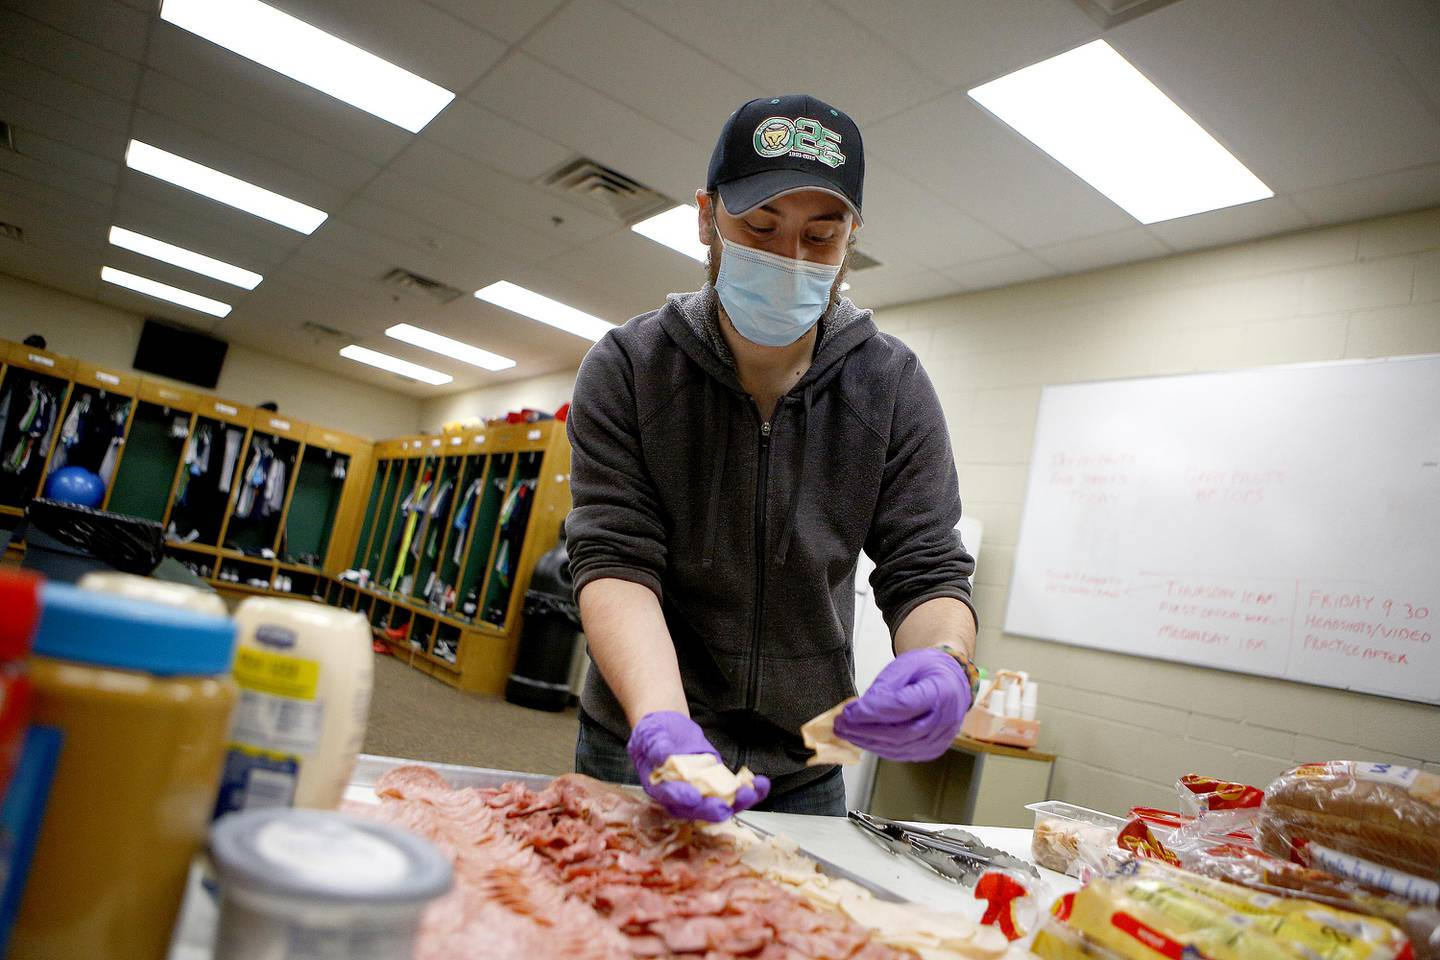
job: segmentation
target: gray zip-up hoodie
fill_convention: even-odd
[[[934,597],[952,597],[969,604],[973,561],[954,530],[962,509],[945,420],[933,387],[912,350],[876,329],[870,314],[843,298],[825,313],[813,364],[765,423],[741,385],[718,329],[715,291],[708,285],[697,293],[671,295],[663,307],[609,332],[587,355],[578,374],[569,421],[574,506],[566,525],[576,595],[594,579],[617,578],[645,585],[659,598],[677,654],[690,712],[731,767],[746,763],[784,792],[827,773],[830,768],[808,768],[799,725],[853,694],[854,573],[862,548],[876,563],[871,586],[892,633],[915,606]],[[580,703],[586,715],[623,740],[630,735],[625,713],[597,670],[590,670]]]

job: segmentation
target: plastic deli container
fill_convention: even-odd
[[[215,817],[241,810],[291,806],[330,809],[339,805],[363,741],[372,686],[374,657],[369,623],[362,615],[303,600],[256,597],[244,600],[233,613],[239,638],[233,673],[242,693],[235,715]]]
[[[1126,824],[1126,819],[1061,801],[1049,800],[1026,805],[1035,815],[1031,849],[1032,857],[1037,864],[1060,873],[1066,873],[1077,860],[1082,849],[1089,849],[1101,853],[1113,847],[1119,830]]]
[[[221,881],[221,909],[215,956],[229,960],[389,960],[410,957],[420,916],[427,903],[451,889],[451,863],[429,842],[401,829],[330,811],[273,808],[226,815],[214,824],[209,848]]]
[[[29,960],[101,958],[108,960],[163,960],[193,856],[204,845],[237,689],[228,676],[236,631],[224,617],[51,583],[41,587],[39,620],[29,669],[34,688],[33,732],[52,731],[59,751],[8,955]]]
[[[158,580],[119,572],[97,571],[85,574],[77,584],[83,589],[113,594],[219,616],[228,616],[228,610],[223,600],[215,592],[179,583]]]

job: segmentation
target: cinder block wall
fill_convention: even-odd
[[[1042,683],[1043,747],[1059,754],[1053,796],[1118,813],[1137,803],[1174,807],[1173,780],[1185,772],[1201,772],[1263,785],[1297,761],[1347,758],[1388,760],[1440,770],[1440,708],[1073,647],[1003,634],[1002,627],[1041,386],[1047,384],[1303,362],[1440,352],[1440,208],[1050,280],[883,309],[876,316],[881,329],[899,335],[919,353],[943,398],[957,459],[965,508],[986,523],[975,592],[982,621],[979,656],[986,665],[1026,669]]]

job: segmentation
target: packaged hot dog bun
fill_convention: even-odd
[[[1390,764],[1347,761],[1305,764],[1281,776],[1266,790],[1259,821],[1260,847],[1272,855],[1322,869],[1432,905],[1440,894],[1440,777],[1420,770]]]

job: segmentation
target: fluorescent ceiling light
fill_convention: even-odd
[[[128,250],[249,290],[253,289],[264,279],[261,275],[219,260],[113,225],[109,237],[110,243]]]
[[[451,338],[407,324],[397,324],[385,330],[388,336],[487,370],[496,371],[512,368],[517,365],[514,360]]]
[[[637,233],[703,263],[708,251],[707,246],[700,242],[697,235],[697,207],[682,204],[633,225],[631,229]]]
[[[1142,223],[1153,223],[1271,197],[1271,190],[1104,40],[1097,40],[969,90],[970,96]]]
[[[454,93],[305,22],[257,0],[163,0],[161,18],[284,75],[410,131],[418,132],[455,97]]]
[[[453,381],[452,376],[408,361],[352,344],[342,348],[339,352],[342,357],[402,375],[409,378],[434,385],[442,385]]]
[[[592,341],[597,341],[616,325],[514,284],[507,281],[498,281],[476,292],[475,297]]]
[[[104,265],[101,270],[101,280],[124,287],[146,295],[174,303],[221,318],[227,316],[232,309],[231,305],[146,278],[142,277]]]
[[[137,140],[130,140],[126,155],[127,165],[131,168],[305,234],[311,234],[328,217],[328,213]]]

